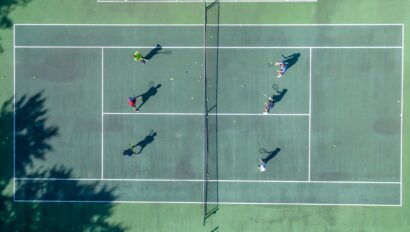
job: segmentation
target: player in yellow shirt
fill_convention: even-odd
[[[140,62],[143,64],[145,64],[148,60],[143,57],[141,52],[137,50],[134,54],[133,57],[135,61]]]

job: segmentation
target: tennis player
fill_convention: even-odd
[[[287,63],[282,61],[281,62],[277,62],[273,65],[278,66],[279,66],[279,70],[277,70],[278,75],[277,78],[278,78],[282,77],[287,70]]]
[[[140,62],[143,64],[145,64],[148,60],[143,57],[141,52],[137,50],[134,54],[133,57],[135,61]]]
[[[270,110],[271,109],[273,108],[275,103],[272,97],[269,97],[268,100],[268,102],[265,102],[265,106],[263,114],[268,114]]]
[[[133,108],[134,108],[134,111],[139,112],[140,112],[137,108],[136,106],[137,102],[137,97],[133,96],[134,97],[129,97],[128,100],[128,105]]]
[[[137,154],[134,150],[133,148],[134,148],[130,143],[129,145],[129,149],[127,149],[123,151],[123,155],[126,155],[131,157],[132,155]]]
[[[259,169],[260,172],[262,172],[266,171],[266,164],[263,160],[263,159],[260,158],[259,160],[259,164],[257,165]]]

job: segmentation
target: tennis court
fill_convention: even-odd
[[[115,202],[138,203],[203,203],[205,198],[208,202],[222,204],[368,205],[397,206],[402,205],[402,90],[403,72],[403,24],[318,24],[210,25],[206,33],[202,25],[177,25],[17,24],[14,28],[15,98],[42,92],[46,99],[47,123],[58,126],[60,134],[52,140],[53,151],[47,153],[44,160],[36,160],[31,167],[20,170],[19,159],[26,152],[16,144],[15,151],[15,201],[99,202],[113,201],[102,196],[92,199],[84,199],[66,189],[70,181],[111,189],[116,197]],[[40,186],[52,181],[65,194],[34,195],[23,187],[27,184]],[[281,55],[296,55],[297,59],[284,76],[277,79],[274,63],[283,59]],[[62,165],[73,170],[72,177],[51,176],[36,176],[37,170],[50,169]],[[145,94],[149,97],[139,113],[134,113],[126,103],[128,96]],[[277,93],[272,84],[281,91],[287,90],[268,115],[263,115],[263,105],[268,96]],[[163,49],[142,66],[131,58],[136,49],[147,55],[159,44]],[[148,135],[154,139],[145,145],[140,155],[125,156],[121,153],[130,145],[145,140]],[[260,150],[277,151],[267,165],[267,171],[261,172],[257,169],[258,159],[265,156]],[[204,155],[207,146],[212,147],[208,157]],[[213,173],[206,177],[210,169]]]

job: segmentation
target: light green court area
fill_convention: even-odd
[[[127,103],[127,98],[131,96],[137,96],[149,92],[150,88],[159,86],[154,96],[150,96],[146,103],[141,108],[141,112],[159,113],[163,112],[174,113],[199,113],[203,111],[204,97],[203,84],[204,86],[203,59],[203,49],[167,49],[165,48],[145,65],[139,64],[131,58],[136,49],[104,49],[104,92],[103,96],[104,104],[104,112],[111,113],[117,113],[132,112]],[[148,54],[151,49],[138,49],[144,54]],[[138,101],[142,101],[139,97]]]
[[[400,91],[402,78],[400,57],[402,53],[401,49],[346,49],[342,50],[318,50],[313,52],[312,85],[312,178],[318,180],[387,181],[400,182],[400,141],[401,95]]]
[[[36,176],[35,173],[56,167],[63,166],[73,171],[73,178],[100,178],[101,166],[96,164],[102,159],[96,154],[101,154],[101,134],[102,130],[101,119],[101,62],[99,49],[16,49],[15,77],[16,87],[15,92],[16,98],[25,97],[32,100],[28,103],[32,108],[16,110],[16,131],[20,131],[25,128],[31,117],[39,118],[34,128],[29,128],[16,135],[16,177],[26,177],[27,174]],[[49,128],[57,127],[57,135],[52,137],[51,142],[53,149],[47,152],[44,160],[32,159],[33,165],[28,166],[24,165],[32,151],[37,149],[36,144],[28,144],[24,137],[25,133],[33,133],[32,138],[34,142],[49,137],[49,131],[40,131],[42,122]],[[44,109],[36,109],[36,107],[44,104]],[[39,98],[31,98],[31,96],[39,94]]]
[[[202,26],[168,26],[16,25],[16,97],[42,92],[47,110],[47,124],[58,127],[58,135],[50,141],[53,149],[29,168],[19,164],[20,159],[24,160],[25,148],[16,145],[16,201],[145,202],[202,203],[207,194],[212,203],[272,204],[310,204],[401,205],[400,159],[401,155],[401,91],[402,71],[402,27],[398,25],[340,26],[324,25],[294,26],[290,25],[240,26],[218,25],[218,43],[204,48]],[[113,193],[89,198],[72,191],[61,194],[35,195],[26,186],[43,186],[53,182],[55,189],[65,190],[65,184],[73,181],[101,189],[109,189]],[[127,97],[143,95],[144,102],[138,114],[127,103]],[[265,100],[272,95],[281,95],[269,115],[262,115]],[[277,78],[275,62],[288,59],[290,66],[284,77]],[[51,174],[45,177],[38,171],[55,168],[63,165],[70,171],[70,175]],[[136,49],[149,59],[145,65],[134,61],[132,57]],[[262,173],[257,168],[259,158],[267,159],[267,171]],[[210,110],[208,126],[204,125],[206,97]],[[214,170],[213,174],[206,178],[210,188],[204,189],[205,170]],[[204,146],[211,147],[208,160],[204,155]],[[20,125],[19,116],[26,113],[17,111],[15,124]],[[130,148],[141,154],[123,155]],[[206,96],[204,77],[208,78]],[[156,44],[163,48],[154,53]],[[261,148],[273,154],[261,153]]]

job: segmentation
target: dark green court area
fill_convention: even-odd
[[[218,26],[218,46],[204,47],[203,27],[197,25],[161,26],[128,25],[120,26],[98,25],[15,25],[15,99],[37,96],[31,104],[41,106],[39,111],[21,111],[16,107],[16,129],[24,124],[26,117],[36,113],[41,115],[41,123],[54,130],[32,136],[49,137],[51,148],[41,160],[26,156],[27,147],[19,146],[19,134],[16,134],[15,167],[16,188],[15,197],[17,201],[46,201],[203,203],[205,193],[213,195],[212,202],[243,204],[344,204],[367,205],[401,205],[401,191],[400,171],[401,167],[402,25],[295,25],[268,25]],[[109,189],[110,195],[98,195],[93,200],[70,190],[73,183],[91,185],[99,189]],[[281,78],[277,78],[275,62],[281,61],[292,56],[287,72]],[[268,96],[274,96],[277,100],[269,115],[262,115]],[[206,181],[218,187],[208,192],[204,189],[206,168],[215,172]],[[132,56],[137,49],[149,59],[146,64],[135,62]],[[127,97],[138,96],[139,114],[127,104]],[[44,188],[51,184],[55,190],[54,194],[33,193],[32,189]],[[260,157],[266,160],[267,170],[261,173],[257,167]],[[58,172],[46,172],[63,166],[68,170],[64,175]],[[205,122],[205,100],[210,111],[207,126]],[[205,158],[205,146],[211,146],[209,160]],[[24,165],[27,160],[33,161],[29,168]],[[123,154],[129,149],[133,151],[129,154]]]

